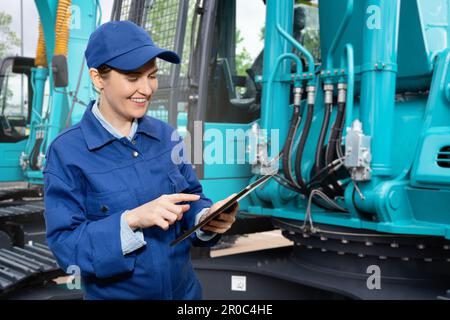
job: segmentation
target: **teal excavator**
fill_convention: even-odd
[[[347,0],[337,1],[251,0],[252,6],[264,8],[264,47],[243,73],[238,73],[239,64],[237,28],[242,18],[238,13],[240,0],[114,0],[110,20],[130,20],[146,29],[160,46],[174,50],[182,57],[182,65],[159,64],[159,89],[152,99],[148,114],[163,119],[179,129],[189,143],[194,167],[208,197],[215,201],[241,189],[275,166],[279,171],[270,181],[241,201],[239,219],[228,233],[229,237],[276,229],[292,242],[290,246],[213,258],[206,252],[195,252],[194,264],[204,289],[205,299],[450,299],[450,48],[450,0]],[[63,0],[36,0],[40,21],[40,37],[36,57],[10,57],[2,60],[0,70],[0,181],[21,181],[25,187],[0,189],[0,295],[9,298],[80,298],[78,292],[50,280],[63,275],[45,244],[45,225],[42,201],[42,171],[48,146],[61,130],[79,121],[89,101],[95,98],[83,56],[88,37],[102,19],[98,1]],[[228,152],[229,144],[244,145],[241,152]],[[217,137],[226,137],[226,143],[219,143]]]

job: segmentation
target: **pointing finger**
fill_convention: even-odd
[[[171,194],[167,196],[167,199],[172,202],[175,203],[185,201],[196,201],[200,199],[200,196],[195,194],[191,194],[180,193],[176,194]]]

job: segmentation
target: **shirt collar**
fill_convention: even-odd
[[[125,135],[124,135],[111,124],[107,121],[99,110],[97,101],[93,104],[92,108],[92,112],[95,117],[105,129],[115,137],[118,139],[125,137]],[[132,140],[136,132],[138,124],[137,119],[134,119],[132,123],[129,135],[126,139]]]
[[[80,127],[82,131],[89,150],[97,149],[105,145],[111,141],[118,139],[101,124],[99,119],[97,119],[93,112],[93,107],[96,102],[94,99],[88,106],[80,122]],[[157,128],[157,124],[155,120],[149,117],[145,116],[137,120],[137,124],[136,133],[142,133],[147,135],[158,140],[160,140],[159,134]]]

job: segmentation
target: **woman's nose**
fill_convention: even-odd
[[[150,81],[146,81],[148,80],[146,79],[142,81],[140,81],[140,85],[138,91],[148,97],[149,96],[154,92],[154,89]]]

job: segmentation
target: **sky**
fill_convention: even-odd
[[[262,48],[263,44],[259,39],[260,30],[264,23],[265,15],[264,11],[265,7],[261,0],[237,0],[237,26],[241,31],[244,41],[241,47],[245,47],[252,57],[255,58]],[[23,4],[23,22],[24,20],[23,32],[24,56],[34,57],[36,49],[38,36],[38,15],[35,6],[35,0],[22,0]],[[6,12],[12,16],[12,21],[11,28],[17,35],[20,39],[20,6],[21,0],[0,0],[0,11]],[[102,9],[102,22],[107,22],[110,18],[112,8],[113,0],[100,0],[100,4]],[[16,52],[20,55],[20,47]]]
[[[236,0],[237,5],[236,12],[236,20],[237,28],[239,29],[244,40],[241,46],[245,47],[253,59],[255,59],[263,47],[263,41],[259,41],[260,32],[265,22],[265,6],[262,0]]]

